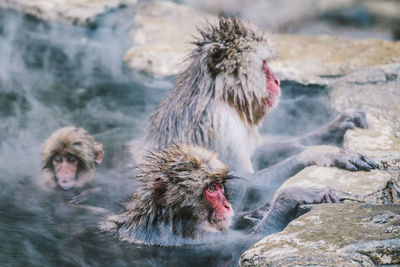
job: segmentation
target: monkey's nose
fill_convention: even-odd
[[[276,78],[275,79],[275,83],[278,87],[280,85],[280,81]]]
[[[231,205],[229,203],[225,203],[224,206],[227,210],[230,210],[231,209]]]

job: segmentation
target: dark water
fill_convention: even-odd
[[[238,258],[249,242],[241,233],[234,232],[218,244],[172,248],[146,247],[120,242],[110,235],[98,232],[96,225],[105,214],[92,207],[102,208],[112,212],[118,212],[117,202],[135,189],[134,181],[115,167],[119,160],[124,160],[123,156],[119,156],[120,148],[129,141],[138,137],[145,123],[156,106],[172,87],[174,78],[157,79],[145,73],[133,71],[125,67],[122,58],[130,43],[128,32],[131,26],[129,19],[124,20],[125,13],[115,13],[103,18],[97,29],[86,29],[81,27],[44,23],[33,18],[10,11],[0,10],[0,266],[111,266],[229,266],[237,264]],[[84,207],[67,204],[75,192],[45,192],[37,188],[35,182],[40,173],[40,152],[43,141],[56,129],[68,125],[75,125],[87,129],[105,148],[105,163],[100,166],[95,183],[102,191],[87,202]],[[329,94],[322,87],[304,87],[283,81],[283,98],[280,106],[266,121],[262,130],[272,134],[295,135],[314,128],[323,123],[331,115],[325,104]]]

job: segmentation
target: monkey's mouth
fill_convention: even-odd
[[[70,180],[60,180],[59,183],[60,187],[65,190],[69,190],[70,189],[74,186],[75,182],[76,181]]]
[[[264,104],[268,106],[268,107],[272,107],[276,106],[279,100],[279,94],[275,94],[269,93],[271,94],[263,99]]]
[[[212,224],[220,231],[222,231],[226,230],[231,226],[232,222],[232,217],[234,216],[224,216],[226,217],[213,216],[212,220]]]

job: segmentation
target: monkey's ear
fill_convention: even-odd
[[[99,164],[102,162],[104,155],[103,147],[102,143],[98,142],[96,142],[94,143],[95,161],[98,165]]]
[[[156,205],[161,207],[166,206],[165,193],[167,190],[167,182],[164,181],[160,178],[156,178],[154,184],[154,188],[153,195]]]
[[[209,50],[208,57],[208,66],[211,72],[215,74],[217,74],[225,70],[225,69],[222,63],[223,60],[225,55],[225,50],[223,47],[217,46],[215,46]]]

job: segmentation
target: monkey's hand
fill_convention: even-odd
[[[291,187],[278,192],[272,201],[270,210],[265,215],[261,221],[254,227],[253,234],[260,235],[270,234],[274,232],[280,231],[291,221],[300,215],[297,212],[299,206],[305,204],[335,203],[340,202],[333,189],[329,187],[321,188],[307,188]]]
[[[88,193],[87,193],[84,191],[79,194],[74,196],[74,198],[73,196],[69,202],[72,204],[81,204],[86,201],[88,200]]]
[[[98,187],[93,188],[84,190],[80,193],[74,196],[69,202],[72,204],[81,204],[89,199],[89,195],[99,192],[101,189]]]
[[[369,171],[378,167],[377,163],[369,159],[366,155],[352,151],[343,149],[338,147],[325,145],[319,146],[313,146],[308,148],[303,152],[299,156],[300,161],[307,166],[313,165],[324,166],[331,166],[340,168],[345,169],[351,171],[355,171],[362,170]]]
[[[345,134],[348,129],[361,128],[368,128],[368,125],[365,112],[359,111],[346,111],[340,115],[330,123],[300,138],[301,144],[306,145],[332,144],[343,144],[343,139]]]
[[[336,195],[335,191],[331,187],[317,188],[306,188],[292,187],[283,190],[279,192],[276,198],[276,201],[289,201],[294,203],[297,205],[310,204],[331,203],[335,203],[339,202],[339,198]]]

